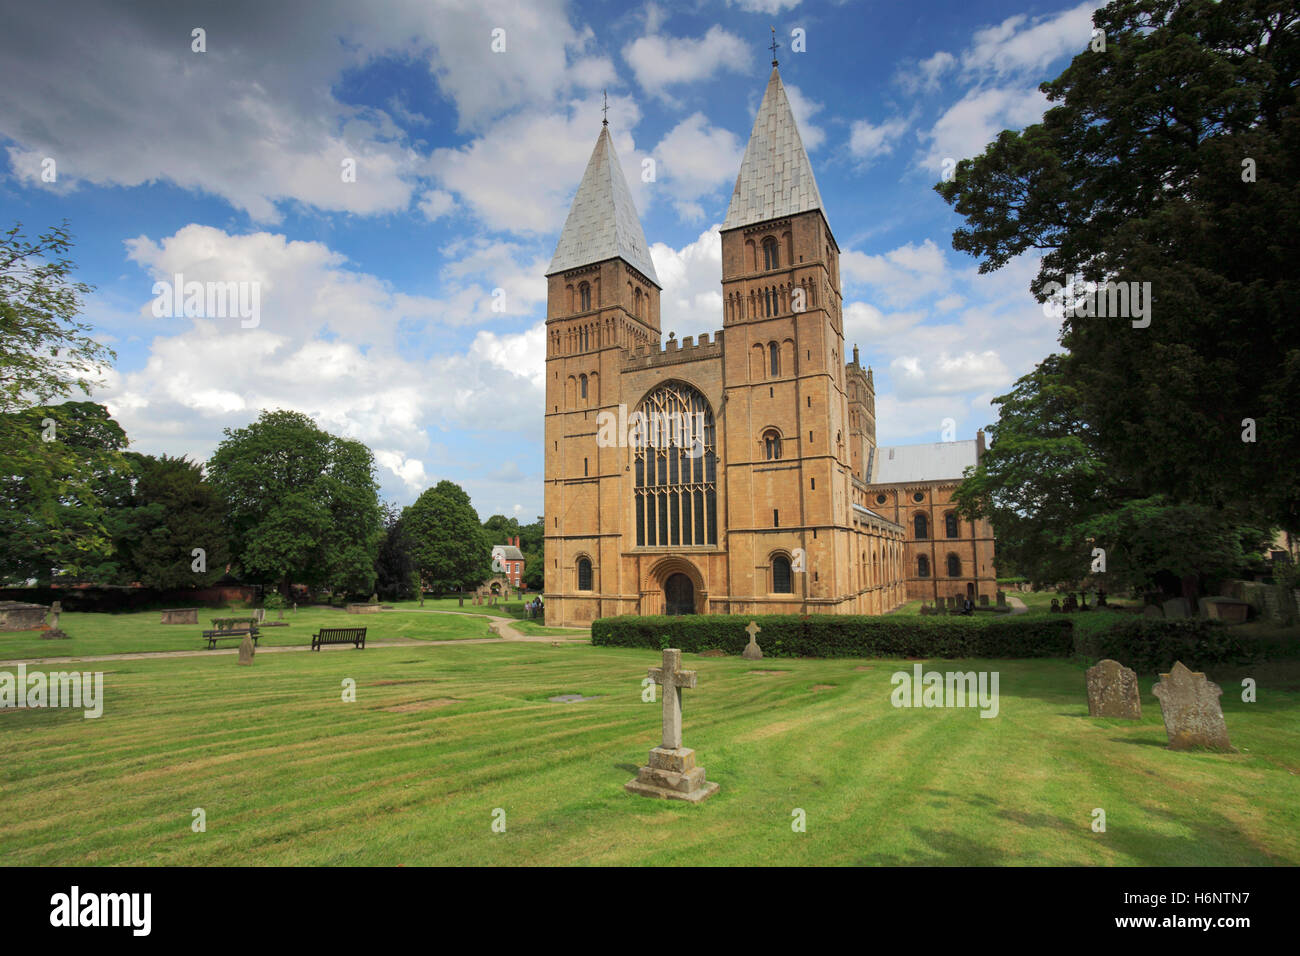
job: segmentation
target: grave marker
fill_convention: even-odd
[[[756,635],[762,630],[752,620],[747,627],[746,631],[749,635],[749,642],[742,652],[742,658],[749,660],[761,660],[763,656],[761,649],[756,641]]]
[[[1090,717],[1110,717],[1141,720],[1140,692],[1135,671],[1111,659],[1104,659],[1086,671],[1086,682],[1089,712]]]
[[[1219,700],[1223,690],[1216,684],[1208,681],[1204,673],[1192,671],[1178,661],[1169,672],[1160,674],[1160,680],[1152,689],[1160,703],[1170,749],[1179,750],[1202,748],[1218,750],[1232,750]]]
[[[682,747],[682,710],[681,691],[686,688],[694,689],[697,685],[697,672],[680,670],[681,650],[668,648],[663,650],[662,666],[649,669],[648,677],[662,686],[662,737],[660,746],[650,750],[648,765],[640,768],[636,778],[624,785],[627,791],[646,796],[700,802],[718,791],[718,784],[706,781],[704,768],[696,766],[694,750]]]

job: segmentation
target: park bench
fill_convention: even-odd
[[[240,628],[234,629],[226,628],[202,631],[202,636],[207,642],[208,649],[215,649],[218,640],[235,639],[242,641],[244,636],[251,636],[256,647],[259,639],[258,628],[254,625],[247,628]]]
[[[367,629],[363,628],[322,628],[317,634],[313,635],[311,649],[319,650],[321,646],[328,644],[352,644],[359,649],[364,649]]]

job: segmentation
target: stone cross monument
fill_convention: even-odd
[[[749,660],[761,660],[763,655],[761,649],[756,641],[756,635],[761,632],[761,628],[757,626],[755,622],[751,621],[745,630],[749,635],[749,642],[742,652],[742,658]]]
[[[661,746],[651,749],[648,765],[640,768],[636,778],[624,786],[630,792],[653,797],[685,800],[695,804],[718,792],[718,784],[705,781],[705,768],[696,766],[694,750],[682,747],[682,712],[681,691],[685,688],[696,689],[697,677],[695,671],[681,671],[681,650],[665,648],[661,667],[650,668],[648,677],[662,686],[662,731]]]

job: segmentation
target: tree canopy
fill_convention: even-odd
[[[490,543],[466,492],[458,484],[445,480],[423,492],[415,502],[404,510],[402,518],[410,544],[410,552],[425,586],[435,591],[448,591],[471,588],[483,582],[491,573]]]

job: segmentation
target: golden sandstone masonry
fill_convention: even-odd
[[[993,540],[986,523],[958,521],[949,500],[965,466],[974,464],[983,441],[877,448],[872,373],[845,353],[838,249],[775,62],[722,229],[722,330],[662,343],[659,280],[607,127],[603,127],[571,207],[548,273],[545,435],[546,623],[579,624],[608,615],[682,613],[886,613],[910,599],[994,593]]]

